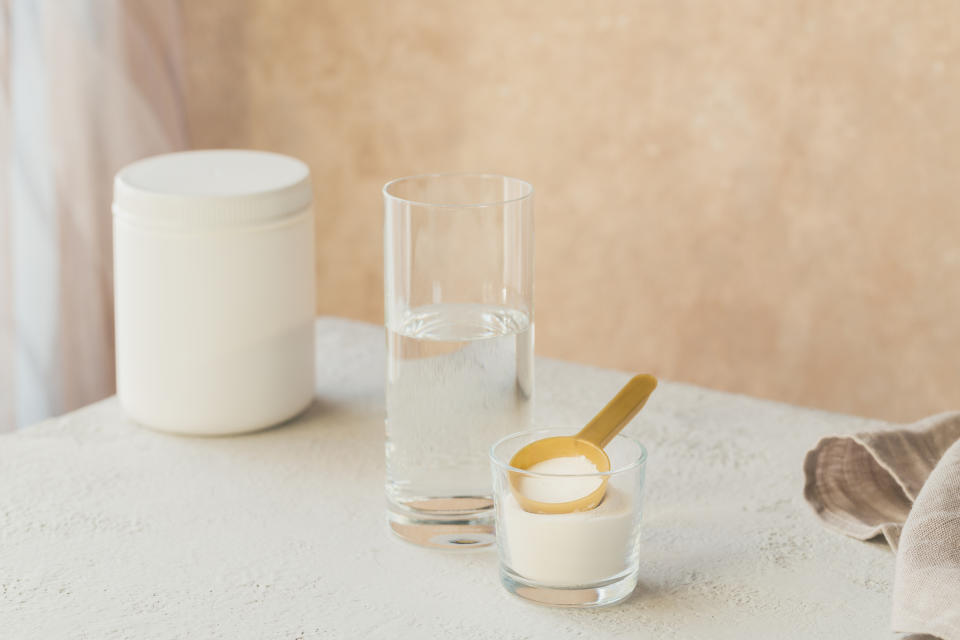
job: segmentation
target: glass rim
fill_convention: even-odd
[[[528,181],[503,174],[483,172],[467,172],[443,172],[416,174],[393,179],[384,184],[382,191],[384,197],[416,206],[440,208],[478,208],[499,206],[513,203],[532,198],[534,191],[532,184]],[[518,183],[526,187],[526,193],[518,197],[484,202],[460,204],[423,202],[395,195],[389,191],[391,187],[400,183],[418,179],[433,178],[452,178],[455,177],[492,178],[497,178]]]
[[[566,478],[587,477],[610,477],[639,467],[645,463],[647,458],[647,449],[637,438],[621,433],[613,439],[623,439],[629,441],[640,449],[640,454],[628,464],[609,471],[599,471],[587,473],[552,473],[534,472],[524,469],[511,466],[508,462],[502,461],[495,453],[497,447],[511,439],[526,435],[548,434],[557,435],[575,435],[573,434],[560,434],[556,432],[565,430],[556,428],[544,428],[532,430],[517,432],[504,436],[491,445],[489,452],[489,456],[492,463],[501,469],[511,472],[519,473],[530,477],[553,478],[562,477]]]

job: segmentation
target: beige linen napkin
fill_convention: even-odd
[[[805,478],[804,497],[828,527],[862,541],[883,535],[897,555],[894,588],[892,624],[895,631],[932,634],[948,640],[960,640],[960,411],[931,417],[903,428],[823,439],[807,454],[804,464]]]

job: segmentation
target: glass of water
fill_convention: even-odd
[[[389,525],[401,538],[430,547],[465,548],[493,543],[493,505],[487,453],[491,444],[503,436],[529,427],[533,392],[533,189],[528,182],[503,176],[484,174],[436,174],[403,178],[387,183],[383,190],[385,207],[384,230],[385,310],[388,353],[386,389],[386,487]]]

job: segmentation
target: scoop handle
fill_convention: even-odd
[[[623,429],[642,408],[657,385],[657,380],[654,376],[647,374],[640,374],[633,377],[577,435],[576,439],[585,440],[603,448]]]

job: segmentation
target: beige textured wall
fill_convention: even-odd
[[[391,177],[436,170],[490,170],[527,178],[537,187],[537,350],[540,354],[627,369],[798,403],[897,420],[960,406],[960,35],[960,4],[885,0],[592,2],[429,2],[208,0],[184,3],[191,130],[195,147],[246,146],[287,152],[307,160],[314,171],[318,208],[319,312],[381,321],[381,184]]]

